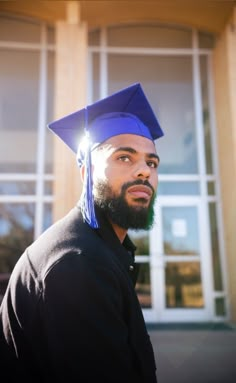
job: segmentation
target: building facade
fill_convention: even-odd
[[[0,15],[0,275],[1,295],[14,264],[26,247],[47,227],[66,213],[78,200],[81,190],[80,178],[74,155],[55,137],[47,130],[47,123],[63,116],[135,82],[141,83],[166,135],[157,142],[157,151],[161,158],[155,224],[151,232],[129,232],[138,248],[136,259],[140,264],[140,273],[136,288],[147,322],[194,322],[225,321],[236,322],[236,198],[236,110],[234,106],[236,101],[236,1],[102,1],[86,1],[34,2],[21,0],[0,2]]]

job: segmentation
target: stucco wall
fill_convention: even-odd
[[[236,7],[232,17],[224,30],[218,39],[214,53],[213,58],[215,93],[215,103],[217,127],[218,152],[223,212],[223,217],[224,223],[227,276],[229,295],[229,302],[231,309],[231,320],[236,321],[236,222],[236,70]]]

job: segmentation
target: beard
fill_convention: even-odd
[[[115,224],[127,230],[130,229],[142,229],[146,230],[150,229],[153,225],[154,221],[154,204],[156,195],[154,190],[152,186],[146,181],[138,180],[134,182],[127,183],[122,186],[121,193],[118,195],[115,194],[112,189],[108,182],[102,181],[101,180],[96,182],[96,185],[94,185],[95,190],[94,201],[95,206],[102,210],[105,215]],[[145,185],[150,187],[153,191],[153,195],[148,206],[144,206],[146,200],[142,198],[137,198],[136,201],[139,202],[139,206],[132,206],[127,203],[125,196],[126,191],[129,187],[135,185]]]

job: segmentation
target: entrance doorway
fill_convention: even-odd
[[[139,236],[139,232],[129,234],[138,246],[142,243],[141,251],[145,253],[136,255],[136,260],[140,265],[139,279],[136,288],[143,309],[145,320],[149,322],[185,322],[208,321],[212,316],[212,307],[211,292],[212,286],[210,256],[208,249],[207,226],[204,217],[206,216],[203,205],[199,197],[174,197],[159,197],[156,208],[156,223],[150,234],[142,232]]]

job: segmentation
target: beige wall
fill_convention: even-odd
[[[86,24],[80,22],[79,11],[78,5],[76,1],[73,7],[68,6],[67,18],[66,21],[60,21],[56,23],[56,52],[55,95],[55,119],[60,118],[77,110],[85,106],[87,98],[86,96],[87,90],[87,36],[88,34]],[[54,185],[54,207],[53,212],[55,221],[60,218],[71,209],[79,198],[81,191],[81,185],[79,168],[76,163],[76,156],[60,139],[55,136],[54,157],[54,174],[55,178]]]
[[[231,319],[236,322],[236,69],[236,6],[235,8],[232,17],[224,30],[219,37],[217,43],[214,53],[213,58],[215,93],[215,103],[217,126],[217,131],[218,151],[222,201],[225,238],[225,248],[227,268],[227,274],[229,294],[229,302],[231,309]]]

